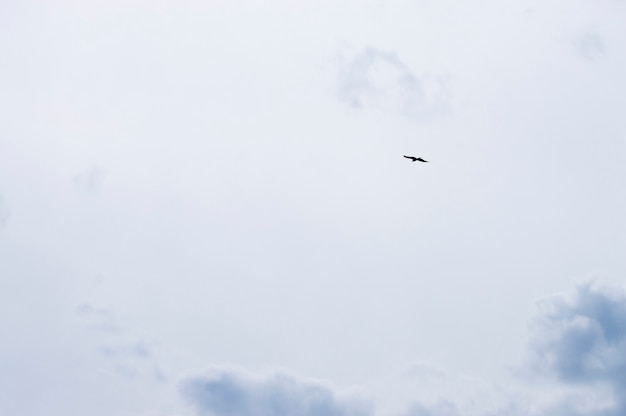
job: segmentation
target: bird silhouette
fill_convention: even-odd
[[[413,162],[417,161],[424,162],[428,162],[428,161],[423,159],[420,157],[409,156],[403,155],[403,157],[409,159]]]

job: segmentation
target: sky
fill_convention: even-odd
[[[480,0],[325,0],[313,1],[27,0],[0,3],[0,374],[0,414],[36,416],[618,416],[626,414],[626,202],[626,121],[626,1]],[[422,156],[429,163],[411,162],[402,155]]]

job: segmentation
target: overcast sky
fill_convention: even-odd
[[[107,1],[27,0],[0,3],[0,414],[32,416],[623,416],[626,412],[626,187],[626,3],[622,0],[439,0],[249,0],[111,0]],[[430,163],[411,162],[402,155],[421,156]]]

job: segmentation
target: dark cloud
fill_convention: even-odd
[[[531,349],[531,368],[540,374],[550,376],[569,385],[606,387],[612,396],[612,406],[607,410],[605,405],[597,409],[578,410],[568,409],[568,414],[609,415],[626,415],[626,294],[620,289],[610,288],[588,283],[578,287],[574,297],[570,299],[556,298],[544,301],[541,305],[542,312],[534,323],[534,330],[530,345]]]
[[[342,399],[330,389],[322,385],[307,381],[299,380],[283,374],[278,374],[265,378],[254,378],[233,370],[217,369],[205,376],[192,378],[181,384],[181,391],[195,408],[199,416],[286,416],[367,416],[373,414],[370,406],[356,399]]]
[[[418,77],[407,65],[402,62],[396,53],[377,50],[370,48],[357,55],[346,64],[341,66],[338,85],[338,95],[341,101],[355,109],[372,108],[392,112],[400,113],[406,116],[416,118],[426,118],[438,115],[449,111],[450,95],[446,80],[440,76],[426,75]]]

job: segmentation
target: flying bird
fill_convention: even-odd
[[[428,162],[428,161],[423,159],[420,157],[408,156],[404,155],[403,154],[404,158],[410,159],[413,162],[417,161],[424,162]]]

